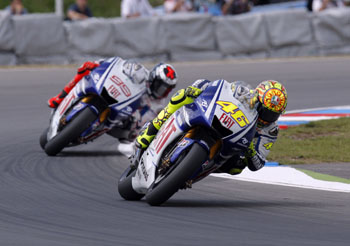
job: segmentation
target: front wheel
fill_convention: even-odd
[[[146,202],[152,206],[158,206],[166,201],[175,193],[184,186],[185,182],[189,180],[194,173],[200,168],[207,158],[207,151],[203,147],[196,143],[195,142],[187,154],[180,162],[173,171],[157,184],[152,187],[146,194]]]
[[[45,150],[45,147],[47,143],[47,136],[49,129],[50,128],[46,128],[40,137],[40,145],[43,150]]]
[[[133,187],[132,186],[132,178],[134,177],[137,170],[137,169],[129,167],[128,167],[121,176],[118,183],[118,191],[121,196],[126,200],[131,200],[135,201],[140,200],[144,197],[144,194],[140,194],[134,191]]]
[[[62,131],[58,133],[55,137],[48,141],[45,146],[45,152],[50,156],[54,156],[57,154],[65,147],[71,142],[77,139],[96,119],[97,115],[88,107],[83,110],[64,127]]]

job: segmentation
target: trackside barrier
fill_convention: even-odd
[[[222,54],[226,55],[233,54],[248,53],[252,53],[262,51],[267,51],[269,47],[268,43],[268,39],[266,25],[262,14],[244,14],[240,15],[227,17],[220,17],[214,18],[215,26],[215,34],[219,49]]]
[[[220,59],[221,55],[217,48],[214,28],[214,24],[210,15],[202,14],[175,14],[171,15],[167,15],[161,18],[161,22],[163,29],[162,45],[170,56],[170,60],[197,60]]]
[[[5,11],[0,12],[0,65],[28,64],[33,63],[48,63],[57,64],[76,63],[84,60],[115,56],[148,60],[168,60],[172,61],[199,60],[248,57],[277,57],[346,54],[350,54],[350,8],[339,10],[328,10],[320,13],[312,14],[302,10],[288,10],[265,13],[251,13],[234,16],[214,17],[203,14],[178,14],[128,20],[120,18],[91,18],[83,21],[69,22],[63,22],[59,17],[52,14],[33,14],[12,17]]]
[[[66,53],[67,51],[67,43],[62,21],[59,17],[53,14],[32,14],[30,15],[16,16],[12,17],[14,32],[14,41],[15,53],[20,63],[63,63],[68,62]]]
[[[268,57],[312,56],[318,55],[316,45],[313,41],[313,32],[311,18],[311,14],[303,10],[297,9],[299,10],[288,10],[277,12],[273,12],[264,14],[264,18],[267,29],[267,31],[269,42],[269,46]]]
[[[313,36],[312,32],[311,21],[307,12],[302,10],[288,10],[290,11],[272,12],[264,14],[265,22],[269,39],[270,46],[275,48],[278,47],[297,45],[304,45],[311,44],[313,40]]]
[[[111,21],[103,19],[92,18],[84,21],[70,22],[64,22],[64,29],[66,34],[68,46],[68,59],[73,62],[82,58],[86,56],[95,57],[103,56],[107,56],[114,53],[114,42],[112,38],[113,30],[113,26]]]
[[[10,14],[6,11],[0,11],[0,65],[14,65],[17,63],[15,54],[14,53],[14,31],[12,23]]]
[[[14,31],[11,19],[11,15],[6,11],[2,11],[1,13],[0,11],[0,51],[13,51],[14,49],[14,41],[13,43],[14,35]]]
[[[312,20],[314,29],[315,41],[322,55],[337,54],[350,54],[350,8],[342,9],[337,11],[333,10],[326,11],[313,16]]]
[[[161,23],[161,19],[157,17],[153,18],[149,17],[147,18],[139,18],[128,21],[122,20],[124,19],[117,18],[112,21],[113,26],[114,38],[114,54],[120,54],[121,57],[129,58],[138,57],[150,57],[160,55],[167,56],[167,48],[166,43],[164,39],[164,27]],[[123,34],[128,33],[128,36]]]

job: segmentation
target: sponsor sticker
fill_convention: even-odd
[[[143,159],[141,159],[141,164],[140,162],[142,172],[146,182],[148,181],[148,178],[149,176],[146,169]]]

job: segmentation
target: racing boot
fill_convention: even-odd
[[[151,143],[161,127],[172,114],[174,112],[177,110],[177,106],[172,105],[171,100],[170,103],[163,109],[160,112],[154,120],[146,124],[145,125],[140,131],[139,135],[136,139],[136,147],[144,149],[147,149],[150,144]]]
[[[146,124],[145,125],[141,130],[139,135],[136,139],[135,143],[136,147],[143,149],[147,149],[151,142],[152,142],[158,131],[154,125],[153,126],[153,122],[150,122]]]
[[[136,143],[127,141],[120,140],[120,141],[117,147],[118,152],[129,158],[131,157],[134,152],[134,148],[135,144]]]
[[[161,127],[169,118],[174,112],[183,106],[187,104],[193,103],[196,97],[198,97],[201,93],[203,91],[195,87],[190,86],[185,89],[182,89],[173,95],[170,101],[166,107],[162,110],[160,112],[154,120],[144,126],[143,131],[141,128],[139,136],[136,139],[136,147],[144,149],[147,149],[150,144],[153,140],[158,131]]]
[[[48,106],[51,108],[57,108],[62,101],[82,78],[87,75],[95,68],[99,66],[99,64],[92,62],[86,62],[79,68],[78,69],[77,73],[74,78],[70,81],[58,95],[49,99],[48,102]]]
[[[69,92],[67,93],[64,88],[61,93],[60,91],[60,93],[57,96],[53,97],[48,100],[48,106],[51,108],[57,108],[59,105]]]
[[[57,96],[53,97],[48,100],[48,106],[51,108],[57,108],[62,101],[82,78],[82,77],[84,77],[79,74],[77,74],[63,89]]]

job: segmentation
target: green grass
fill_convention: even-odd
[[[120,8],[121,0],[89,0],[89,5],[95,17],[116,17],[120,16]],[[23,0],[23,3],[30,13],[39,13],[54,12],[55,0]],[[11,0],[0,0],[0,9],[4,8],[10,4]],[[64,0],[64,7],[65,11],[68,9],[69,5],[75,2],[75,0]],[[161,0],[150,0],[150,3],[154,6],[158,6],[164,2]]]
[[[350,162],[350,118],[342,118],[340,119],[319,121],[299,126],[289,128],[285,130],[281,130],[277,141],[273,147],[268,157],[269,160],[277,161],[282,164],[305,164],[328,163],[335,163]]]
[[[337,182],[348,184],[350,184],[350,179],[347,179],[339,177],[326,174],[324,174],[308,170],[302,169],[297,168],[297,170],[298,170],[315,179],[324,181]]]

